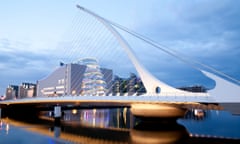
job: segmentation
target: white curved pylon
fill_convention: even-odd
[[[126,41],[108,21],[94,13],[78,5],[76,7],[91,15],[97,19],[100,22],[116,37],[120,44],[127,54],[137,71],[145,87],[147,92],[146,95],[163,95],[172,96],[170,95],[179,96],[183,96],[181,95],[187,96],[202,95],[206,96],[206,93],[194,93],[181,90],[177,89],[166,84],[162,82],[155,77],[140,64],[137,59],[130,47],[128,43]]]
[[[215,88],[211,90],[208,91],[208,93],[212,96],[213,96],[216,101],[222,103],[220,102],[227,103],[233,103],[240,102],[240,86],[237,85],[225,80],[224,79],[213,74],[205,71],[201,70],[202,73],[208,77],[214,80],[215,82]]]

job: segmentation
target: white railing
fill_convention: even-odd
[[[57,102],[61,101],[62,102],[69,101],[73,102],[77,101],[81,101],[88,102],[86,101],[93,102],[97,102],[95,101],[104,102],[114,101],[123,102],[148,102],[148,103],[165,102],[172,103],[177,102],[203,102],[207,103],[216,102],[213,98],[207,95],[205,96],[180,96],[155,96],[157,95],[149,96],[78,96],[66,95],[68,96],[54,97],[41,97],[27,98],[12,100],[0,101],[0,105],[2,103],[27,103],[48,102]]]

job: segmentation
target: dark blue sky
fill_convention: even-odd
[[[79,4],[110,20],[114,21],[152,39],[157,42],[166,46],[171,49],[181,52],[181,56],[188,57],[210,66],[233,77],[238,80],[240,79],[240,43],[239,39],[240,33],[240,12],[239,8],[240,2],[233,0],[202,0],[184,1],[172,0],[168,1],[158,0],[130,0],[113,1],[105,0],[51,0],[41,0],[37,1],[25,0],[20,1],[14,0],[0,1],[0,94],[5,93],[5,89],[8,84],[19,84],[22,82],[35,82],[51,73],[57,67],[60,60],[59,46],[63,43],[67,33],[71,28],[74,19],[79,10],[74,5]],[[146,54],[150,49],[146,49],[136,50],[139,56],[148,69],[154,73],[158,78],[171,85],[176,86],[199,84],[203,84],[207,86],[212,86],[213,82],[198,72],[161,52],[157,54],[151,49],[152,53]],[[129,43],[134,43],[134,40],[130,40]],[[133,44],[133,47],[141,45]]]

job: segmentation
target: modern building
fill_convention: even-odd
[[[52,96],[75,95],[100,95],[107,94],[111,85],[112,79],[112,70],[103,68],[100,68],[95,59],[91,58],[81,59],[78,63],[63,64],[61,63],[60,67],[58,67],[55,71],[45,78],[41,80],[37,81],[37,96],[41,97],[46,96]],[[90,89],[94,89],[96,90],[90,92]],[[100,89],[102,90],[100,93]],[[91,87],[87,87],[90,86],[91,84]],[[98,88],[98,90],[95,89]]]
[[[86,66],[86,69],[83,75],[83,78],[81,86],[81,91],[80,95],[84,95],[101,96],[106,96],[108,92],[107,88],[108,88],[106,81],[107,82],[108,80],[108,84],[112,84],[109,82],[112,81],[112,74],[111,74],[105,69],[103,69],[101,70],[97,60],[92,58],[84,58],[86,59],[79,60],[79,62],[78,63]],[[105,77],[103,76],[106,75]]]

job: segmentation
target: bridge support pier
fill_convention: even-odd
[[[186,109],[183,109],[179,107],[173,106],[175,105],[165,104],[132,104],[131,107],[131,113],[135,116],[139,117],[152,118],[157,118],[174,119],[184,117],[185,113],[186,113]]]
[[[60,124],[60,120],[62,116],[62,113],[61,106],[55,106],[54,109],[54,124],[57,126],[61,125]]]
[[[54,136],[55,138],[59,138],[61,133],[61,127],[59,126],[54,126]]]

